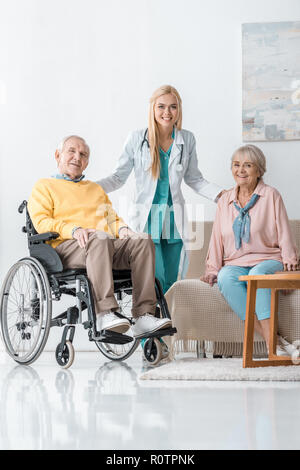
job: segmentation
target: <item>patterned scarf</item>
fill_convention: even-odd
[[[250,217],[248,211],[254,206],[256,202],[259,198],[259,195],[253,194],[250,200],[244,208],[239,207],[235,202],[233,202],[234,206],[238,210],[239,214],[234,221],[233,226],[233,230],[235,238],[235,246],[238,251],[241,248],[242,240],[248,244],[250,237]]]

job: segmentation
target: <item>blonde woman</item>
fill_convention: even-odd
[[[148,128],[134,131],[129,136],[126,142],[117,167],[113,174],[97,182],[108,193],[116,190],[124,185],[132,170],[134,170],[136,182],[136,195],[133,215],[131,219],[131,227],[134,231],[150,233],[155,244],[156,260],[156,276],[162,286],[165,293],[177,279],[178,275],[184,279],[188,265],[188,260],[185,248],[188,240],[188,232],[187,219],[185,215],[185,203],[181,189],[182,180],[200,195],[214,201],[218,199],[222,192],[222,188],[204,179],[198,167],[195,136],[190,132],[182,129],[182,103],[179,93],[174,87],[167,85],[159,88],[154,92],[150,100]],[[128,236],[131,232],[126,228],[121,228],[120,237]]]

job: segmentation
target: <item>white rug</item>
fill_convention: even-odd
[[[166,364],[149,370],[140,376],[140,380],[187,380],[210,381],[300,381],[300,366],[282,366],[254,368],[242,368],[242,359],[207,359],[185,358],[183,359],[175,360]]]

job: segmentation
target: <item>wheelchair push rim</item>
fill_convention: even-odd
[[[28,257],[22,259],[13,265],[7,274],[1,291],[0,322],[2,338],[8,353],[16,362],[27,365],[33,362],[39,357],[45,346],[49,334],[52,309],[52,302],[50,286],[47,275],[42,265],[36,259]]]
[[[102,354],[109,359],[113,361],[121,361],[126,359],[132,355],[139,345],[140,341],[134,338],[133,341],[125,344],[115,344],[98,341],[97,340],[96,345]],[[131,311],[132,303],[132,289],[124,289],[119,293],[119,297],[118,301],[121,314],[128,318],[131,324],[132,322],[132,315]],[[125,334],[129,336],[133,335],[130,328]]]
[[[121,361],[126,359],[132,355],[139,345],[140,341],[135,339],[131,342],[126,344],[116,344],[106,343],[99,341],[96,342],[96,345],[102,354],[109,359],[113,361]]]

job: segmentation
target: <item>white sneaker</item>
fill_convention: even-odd
[[[278,356],[288,356],[292,357],[293,356],[297,358],[298,356],[299,358],[299,352],[297,348],[292,344],[291,344],[284,338],[278,335],[277,337],[276,354]]]
[[[297,351],[297,349],[294,345],[289,343],[286,339],[278,335],[277,338],[277,348],[281,348],[284,352],[285,351],[285,355],[286,355],[292,356],[295,351]],[[283,355],[284,355],[284,354],[280,354]]]
[[[285,356],[289,357],[290,355],[285,349],[285,348],[280,345],[277,345],[276,348],[276,355],[279,356]]]
[[[172,326],[171,320],[167,318],[158,318],[151,314],[147,313],[138,318],[135,323],[132,327],[133,336],[136,337],[141,336],[145,336],[158,330],[167,328]]]
[[[131,325],[128,319],[121,317],[120,317],[113,312],[111,310],[110,312],[98,314],[96,317],[96,328],[99,333],[102,330],[108,330],[113,331],[119,333],[124,333],[129,329]]]
[[[282,346],[278,346],[277,344],[276,349],[275,355],[278,356],[289,356],[287,352],[287,351],[284,350]],[[269,357],[269,348],[267,348],[267,353]]]

